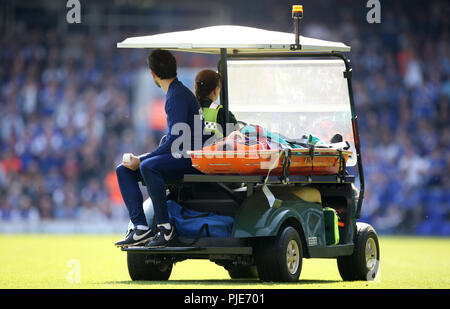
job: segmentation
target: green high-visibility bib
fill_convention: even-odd
[[[203,107],[202,110],[205,123],[205,129],[206,131],[216,135],[223,136],[222,132],[218,130],[218,126],[217,119],[219,110],[223,107],[221,105],[215,102],[212,102],[209,107]]]

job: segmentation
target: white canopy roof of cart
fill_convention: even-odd
[[[180,31],[146,36],[132,37],[128,38],[117,44],[117,48],[158,48],[190,52],[207,53],[220,54],[220,48],[227,48],[227,53],[252,53],[257,52],[259,53],[290,52],[290,45],[295,43],[295,34],[275,31],[270,31],[256,28],[240,26],[223,25],[201,28],[189,31]],[[329,52],[333,51],[342,52],[350,52],[350,47],[342,43],[316,39],[300,36],[300,43],[302,47],[301,52]]]

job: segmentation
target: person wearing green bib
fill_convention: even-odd
[[[221,86],[221,77],[220,73],[207,69],[199,72],[195,79],[195,94],[200,105],[201,106],[205,123],[205,130],[219,137],[223,137],[223,129],[222,127],[225,121],[225,112],[222,105],[216,102],[220,94]],[[237,126],[237,121],[234,115],[230,112],[228,112],[228,121],[234,125]]]

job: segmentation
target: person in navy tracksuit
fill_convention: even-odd
[[[166,200],[166,181],[180,179],[184,174],[201,173],[192,166],[191,158],[186,154],[186,150],[200,149],[207,137],[203,134],[204,130],[204,123],[201,108],[194,94],[177,79],[176,61],[172,54],[168,51],[157,49],[148,56],[148,63],[153,78],[157,86],[163,89],[166,94],[165,108],[167,119],[167,133],[165,141],[153,152],[139,156],[132,155],[129,163],[123,163],[117,167],[116,171],[121,193],[128,210],[134,229],[128,232],[125,238],[115,243],[118,246],[128,246],[142,244],[151,247],[163,247],[175,236],[175,229],[169,221]],[[157,230],[155,235],[147,224],[143,209],[143,199],[138,182],[144,180],[153,205]]]

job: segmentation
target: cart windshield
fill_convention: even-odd
[[[328,143],[335,133],[341,134],[344,140],[350,143],[353,154],[346,164],[353,167],[356,163],[356,154],[352,127],[350,102],[347,81],[344,77],[345,65],[342,60],[286,60],[231,60],[227,61],[228,79],[228,98],[229,110],[235,114],[236,118],[249,124],[256,124],[290,138],[300,138],[304,135],[312,134]]]

